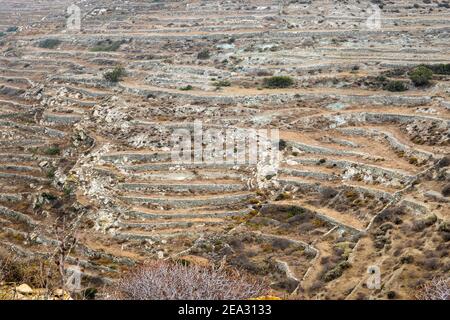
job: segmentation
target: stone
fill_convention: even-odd
[[[21,294],[28,295],[33,293],[33,289],[27,284],[21,284],[20,286],[16,287],[15,291]]]

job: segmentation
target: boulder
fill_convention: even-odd
[[[15,291],[21,294],[27,295],[28,294],[32,294],[33,292],[33,290],[29,285],[25,284],[21,284],[20,286],[16,287]]]

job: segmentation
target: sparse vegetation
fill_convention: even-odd
[[[231,82],[227,80],[219,80],[221,81],[217,81],[213,83],[214,86],[218,88],[223,87],[227,87],[231,86]]]
[[[428,65],[424,65],[422,66],[430,70],[435,74],[444,75],[450,75],[450,63],[448,64],[442,64]]]
[[[108,41],[100,43],[98,45],[90,49],[91,52],[111,52],[116,51],[120,48],[123,43],[123,41]]]
[[[450,184],[446,184],[443,188],[441,192],[444,197],[450,197]]]
[[[433,72],[429,69],[428,68],[423,66],[419,66],[410,73],[409,76],[412,82],[417,86],[422,86],[429,85],[430,81],[431,80],[433,76]]]
[[[7,32],[9,33],[18,31],[18,27],[16,26],[11,26],[7,28],[6,31]]]
[[[46,177],[49,179],[53,179],[55,176],[56,170],[55,168],[51,168],[49,169],[48,169],[46,173]]]
[[[32,286],[41,288],[48,287],[52,287],[56,286],[56,282],[50,277],[48,277],[49,271],[54,272],[56,271],[54,264],[50,261],[43,259],[34,258],[22,259],[16,257],[2,248],[0,251],[0,282],[21,284],[22,283],[26,283]]]
[[[126,74],[125,70],[124,68],[119,66],[120,67],[116,67],[112,70],[105,73],[104,74],[103,76],[105,80],[109,82],[116,83],[120,81]]]
[[[44,150],[44,154],[49,155],[59,155],[61,150],[60,149],[58,146],[52,146]]]
[[[135,270],[124,276],[113,288],[113,296],[118,299],[133,300],[229,300],[254,298],[265,295],[267,291],[266,285],[247,276],[232,271],[220,270],[209,267],[201,267],[197,265],[184,265],[167,261],[159,261],[150,263]]]
[[[61,41],[57,39],[47,39],[40,41],[38,45],[41,48],[49,49],[53,49],[60,45],[61,43]]]
[[[408,90],[408,88],[406,84],[404,82],[396,80],[392,80],[394,81],[389,81],[384,87],[385,90],[393,92],[400,92]]]
[[[264,87],[269,88],[286,88],[290,87],[294,84],[294,80],[290,77],[286,76],[275,76],[268,78],[264,79],[263,83]]]
[[[197,58],[201,60],[205,60],[210,58],[211,54],[210,56],[210,51],[206,49],[201,51],[197,54]]]
[[[82,2],[83,28],[78,31],[70,28],[74,16],[61,10],[58,19],[50,9],[65,7],[63,2],[46,7],[42,1],[24,0],[17,16],[17,0],[3,0],[2,10],[0,97],[0,298],[16,294],[17,299],[60,299],[64,296],[76,299],[252,299],[267,293],[289,299],[410,299],[432,281],[450,274],[450,220],[447,213],[450,196],[450,167],[448,123],[450,64],[443,63],[446,31],[442,24],[447,0],[390,1],[370,0],[371,4],[385,5],[389,18],[383,32],[366,30],[360,17],[375,8],[356,8],[354,1],[227,1],[220,12],[207,1],[154,1]],[[382,273],[381,289],[372,290],[366,281],[378,271],[368,266],[379,266]],[[345,11],[350,20],[330,18],[329,11]],[[73,275],[82,282],[74,287],[65,281]],[[49,18],[36,21],[36,13]],[[2,251],[7,251],[8,259],[2,261]],[[300,14],[306,19],[293,19]]]
[[[419,287],[416,294],[416,298],[420,300],[450,300],[450,277],[445,276],[443,277],[438,277],[426,282],[426,283]]]
[[[414,231],[422,231],[426,228],[431,226],[436,223],[437,219],[436,215],[432,214],[428,215],[423,218],[418,219],[413,222],[412,229]]]
[[[183,87],[178,88],[180,89],[178,90],[184,91],[188,91],[193,90],[193,86],[191,85],[187,85]]]

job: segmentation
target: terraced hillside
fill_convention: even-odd
[[[445,1],[263,1],[81,1],[81,32],[66,30],[66,8],[71,1],[3,1],[0,22],[0,242],[5,249],[25,258],[56,258],[62,244],[58,226],[68,222],[77,241],[67,260],[68,265],[82,265],[84,285],[109,283],[130,267],[150,259],[207,259],[212,264],[225,264],[244,269],[270,283],[277,295],[308,299],[359,299],[412,298],[421,283],[449,273],[450,131],[449,4]],[[280,164],[276,175],[260,175],[257,166],[200,162],[184,164],[172,162],[172,132],[178,128],[192,133],[197,120],[207,129],[278,129],[280,134]],[[368,268],[372,266],[380,267],[382,288],[367,289]],[[433,73],[424,85],[409,79],[419,65],[426,65]],[[381,27],[377,29],[367,22],[375,8],[381,8]],[[272,76],[290,77],[286,85],[269,85]]]

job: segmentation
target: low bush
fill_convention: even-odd
[[[443,188],[441,192],[444,197],[449,197],[450,195],[450,184],[446,184]]]
[[[58,274],[54,264],[49,260],[27,259],[21,259],[13,257],[12,255],[2,248],[0,248],[0,282],[21,284],[25,283],[33,287],[43,288],[47,286],[51,287],[56,285],[57,279],[53,279],[49,274]]]
[[[197,54],[197,58],[201,60],[205,60],[210,58],[210,51],[206,49],[204,50],[203,50]]]
[[[125,69],[122,67],[117,67],[110,71],[106,72],[103,76],[106,81],[116,83],[119,81],[120,81],[123,76],[125,76]]]
[[[92,52],[110,52],[117,51],[123,43],[123,41],[115,41],[111,42],[101,43],[94,47],[89,50]]]
[[[265,295],[268,291],[265,284],[242,274],[236,272],[228,271],[195,265],[188,266],[168,261],[155,261],[136,269],[123,277],[116,283],[112,289],[112,296],[117,299],[134,300],[230,300],[256,298]]]
[[[62,43],[61,42],[61,41],[57,39],[47,39],[40,41],[38,45],[41,48],[49,49],[53,49]]]
[[[341,261],[330,270],[325,273],[323,277],[323,281],[328,282],[338,278],[343,274],[344,270],[348,269],[351,266],[349,262],[345,261]]]
[[[419,287],[416,294],[416,298],[419,300],[450,300],[450,277],[446,276],[447,277],[440,277],[431,279],[433,280],[428,281]]]
[[[389,82],[385,84],[384,89],[391,92],[402,92],[408,90],[408,88],[406,84],[404,82],[396,80],[392,80],[394,81],[389,81]]]
[[[186,91],[188,91],[193,90],[193,86],[191,85],[185,85],[187,86],[180,87],[179,90]]]
[[[330,187],[323,187],[320,191],[321,198],[324,200],[328,200],[334,198],[338,193],[339,192],[335,189]]]
[[[280,138],[278,147],[280,151],[282,151],[286,149],[288,144],[286,140],[282,139],[281,140]]]
[[[397,295],[395,291],[389,291],[387,294],[388,299],[389,299],[391,300],[396,298],[397,296]]]
[[[263,83],[264,87],[269,88],[286,88],[291,86],[294,84],[294,80],[290,77],[286,76],[275,76],[268,78],[264,79]]]
[[[408,75],[413,83],[417,86],[424,86],[429,84],[433,76],[433,71],[424,66],[420,66],[416,68]]]
[[[431,70],[433,73],[443,75],[450,75],[450,63],[448,64],[441,64],[429,65],[425,65],[423,66]]]
[[[291,246],[291,242],[289,240],[280,238],[278,239],[273,240],[272,245],[273,248],[279,250],[284,250],[290,247]]]
[[[400,206],[398,207],[394,207],[386,208],[375,217],[374,222],[376,224],[381,224],[388,221],[395,222],[393,223],[398,224],[400,217],[401,216],[406,214],[406,210],[404,207]]]
[[[229,87],[231,86],[231,82],[227,80],[219,80],[221,81],[217,81],[213,83],[214,86],[218,88],[223,87]]]
[[[44,150],[44,153],[47,155],[56,155],[60,154],[60,148],[57,146],[52,146]]]

